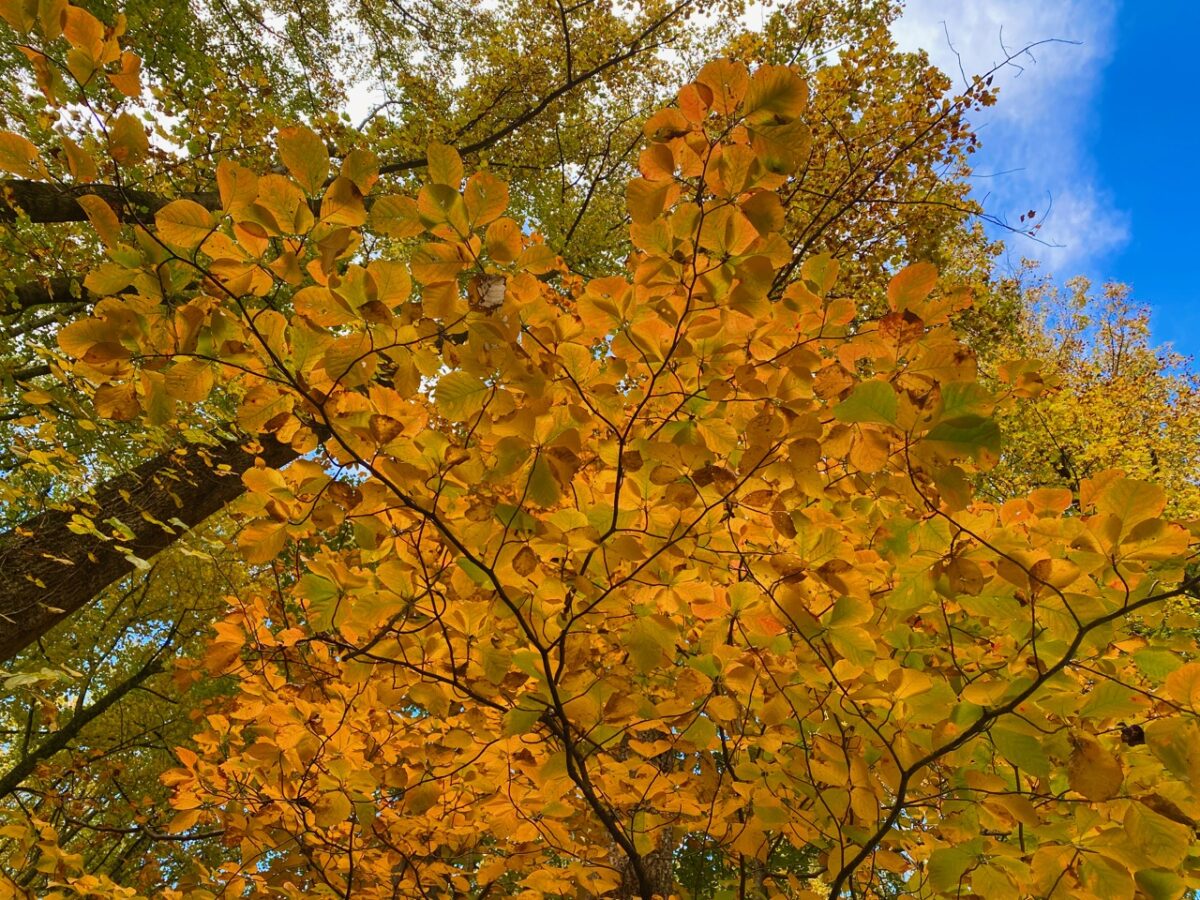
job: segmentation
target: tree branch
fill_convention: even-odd
[[[239,474],[254,465],[256,455],[272,468],[285,465],[297,456],[296,450],[271,438],[262,438],[263,449],[258,455],[244,450],[239,440],[228,440],[214,448],[190,447],[185,454],[167,451],[135,468],[100,485],[90,498],[69,508],[45,511],[0,536],[0,662],[8,660],[60,622],[84,606],[109,585],[133,571],[137,561],[151,558],[181,537],[181,528],[160,525],[175,518],[187,528],[195,527],[246,491]],[[92,507],[91,519],[100,524],[115,519],[132,533],[132,538],[103,538],[91,533],[77,533],[76,506]]]

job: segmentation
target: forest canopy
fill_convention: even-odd
[[[969,193],[974,115],[1003,99],[1009,59],[959,85],[891,37],[899,6],[884,0],[812,0],[748,8],[738,0],[547,0],[87,2],[0,0],[0,519],[0,886],[5,897],[756,898],[920,897],[1179,898],[1200,890],[1200,670],[1197,642],[1200,387],[1186,360],[1156,345],[1129,288],[1001,269],[993,217]]]

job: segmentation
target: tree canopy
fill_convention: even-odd
[[[1121,286],[1097,300],[999,276],[967,187],[972,111],[996,102],[995,70],[959,91],[922,56],[895,47],[892,3],[821,0],[747,11],[739,2],[201,2],[188,6],[0,0],[8,91],[0,108],[0,256],[5,264],[0,409],[0,654],[8,663],[0,715],[0,869],[7,892],[26,897],[989,897],[1172,898],[1200,889],[1200,663],[1196,657],[1195,382],[1180,359],[1155,350]]]

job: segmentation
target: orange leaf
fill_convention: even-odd
[[[709,88],[713,94],[713,109],[721,115],[731,115],[746,95],[749,85],[749,76],[745,65],[736,61],[724,59],[710,62],[702,68],[696,79],[697,82]]]
[[[906,267],[899,272],[890,280],[888,288],[888,300],[891,308],[898,311],[908,310],[919,306],[928,296],[936,284],[938,272],[935,266],[927,262],[919,262]]]

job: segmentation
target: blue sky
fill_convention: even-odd
[[[1000,102],[975,120],[985,148],[975,159],[975,190],[990,213],[1013,220],[1026,210],[1035,209],[1049,247],[1010,235],[1008,265],[1030,256],[1061,280],[1076,274],[1131,283],[1137,300],[1152,306],[1155,339],[1172,342],[1178,350],[1200,358],[1200,284],[1189,263],[1200,256],[1200,180],[1193,168],[1200,163],[1200,91],[1194,85],[1200,35],[1200,0],[910,0],[895,33],[904,46],[923,46],[944,70],[958,74],[957,52],[968,75],[986,70],[1004,58],[1002,45],[1010,50],[1050,37],[1080,42],[1042,46],[999,77]]]

